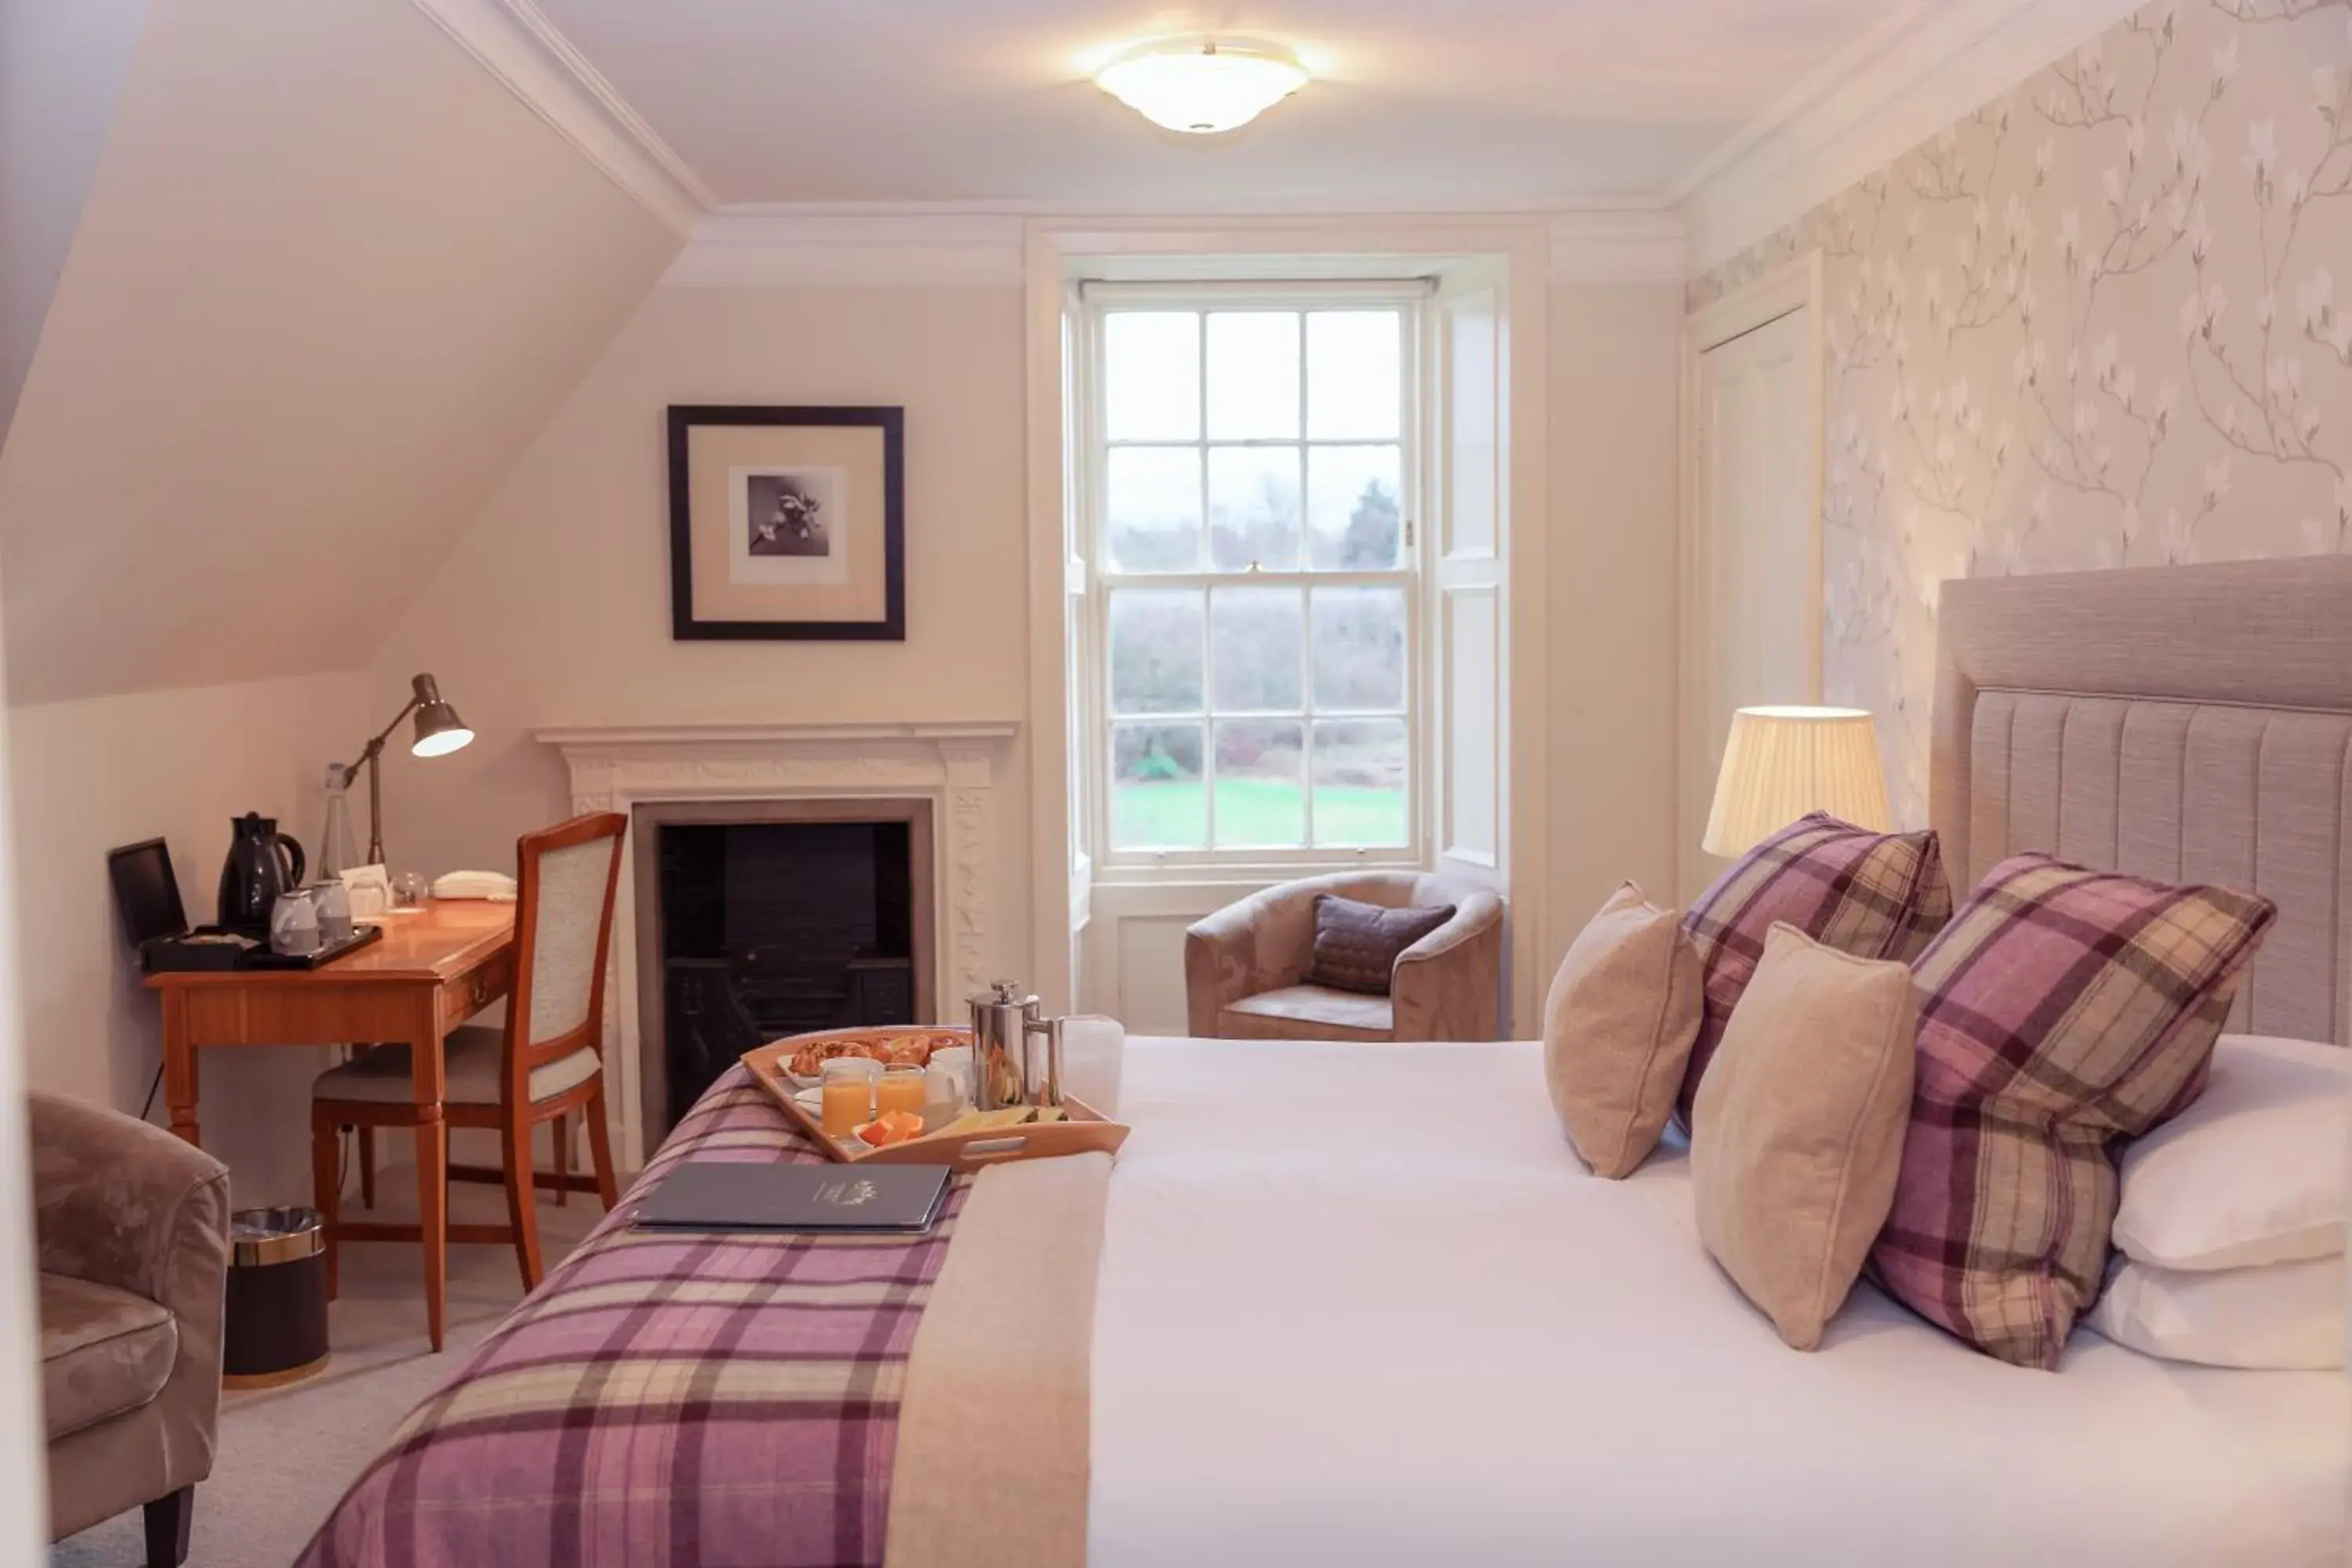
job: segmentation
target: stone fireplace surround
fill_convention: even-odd
[[[633,811],[640,804],[927,798],[935,830],[931,994],[950,1014],[961,997],[985,988],[995,947],[989,871],[1004,807],[996,779],[1020,726],[1013,721],[951,723],[794,723],[572,726],[538,729],[533,737],[558,751],[568,767],[572,811]],[[625,1165],[638,1169],[648,1152],[643,1135],[636,891],[634,876],[622,876],[616,896],[604,1025],[606,1071],[611,1075],[607,1110]]]

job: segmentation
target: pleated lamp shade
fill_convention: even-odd
[[[1870,831],[1890,831],[1893,826],[1872,714],[1863,710],[1801,707],[1759,707],[1739,710],[1733,718],[1703,845],[1708,854],[1735,858],[1811,812],[1822,811]]]

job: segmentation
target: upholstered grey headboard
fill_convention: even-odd
[[[2231,1028],[2352,1044],[2352,556],[1948,582],[1942,591],[1929,809],[1958,896],[2005,855],[2035,848],[2093,866],[2162,879],[2253,888],[2277,902],[2280,916],[2233,1007]]]

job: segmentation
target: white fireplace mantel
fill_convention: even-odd
[[[985,988],[994,952],[988,871],[992,851],[1000,837],[999,766],[1020,728],[1017,721],[954,722],[668,724],[558,726],[535,730],[533,738],[557,750],[568,766],[572,810],[631,812],[638,804],[918,796],[935,803],[939,973],[935,991],[941,1004]],[[616,893],[605,1026],[606,1061],[614,1090],[608,1111],[634,1168],[648,1154],[642,1137],[635,878],[624,875]]]

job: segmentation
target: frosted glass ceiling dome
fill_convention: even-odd
[[[1099,69],[1093,78],[1099,87],[1155,123],[1178,132],[1202,134],[1228,132],[1242,126],[1307,83],[1308,72],[1290,52],[1268,44],[1189,37],[1155,40],[1126,50]]]

